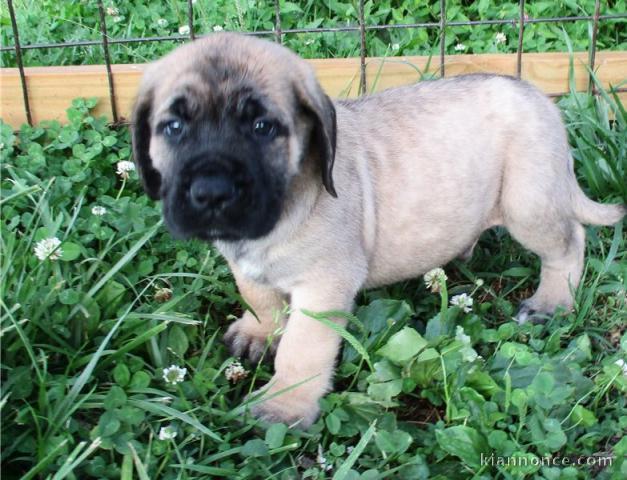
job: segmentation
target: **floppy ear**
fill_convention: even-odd
[[[141,93],[136,101],[132,115],[131,126],[133,153],[134,161],[144,188],[147,194],[152,199],[157,201],[160,197],[161,175],[153,166],[149,151],[151,136],[151,132],[149,120],[152,106],[152,94],[149,92],[145,93]]]
[[[332,175],[336,148],[336,133],[337,127],[335,109],[331,100],[323,91],[312,73],[308,72],[304,77],[304,81],[296,86],[296,94],[304,110],[310,114],[314,121],[312,133],[310,139],[309,151],[315,156],[321,171],[323,184],[326,189],[333,197],[337,197]]]

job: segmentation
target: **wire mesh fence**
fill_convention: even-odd
[[[440,0],[439,21],[435,22],[384,24],[366,24],[365,0],[359,0],[357,15],[358,21],[356,25],[308,28],[282,28],[280,0],[274,0],[274,26],[272,30],[243,31],[239,33],[260,36],[272,36],[276,42],[283,43],[286,34],[315,34],[347,32],[359,33],[359,92],[364,95],[367,91],[368,83],[366,72],[367,59],[369,51],[366,32],[372,31],[402,29],[437,29],[439,38],[439,73],[442,78],[447,73],[445,63],[447,30],[457,27],[472,27],[486,25],[509,25],[517,29],[518,35],[516,54],[516,77],[521,78],[523,61],[523,37],[526,26],[532,24],[574,22],[590,22],[591,28],[588,61],[590,73],[588,84],[588,93],[595,93],[593,78],[597,48],[597,35],[600,22],[627,19],[627,13],[601,14],[601,0],[595,0],[593,15],[563,16],[540,18],[528,18],[525,12],[525,0],[519,0],[518,15],[512,18],[459,21],[447,21],[447,0]],[[69,42],[22,44],[14,7],[13,0],[7,0],[13,36],[14,44],[0,47],[0,52],[13,52],[19,73],[27,122],[32,125],[32,114],[29,100],[28,87],[23,51],[42,49],[59,49],[93,46],[100,46],[107,76],[112,118],[115,123],[119,121],[114,79],[112,71],[111,45],[157,42],[176,42],[193,41],[207,34],[198,34],[194,20],[194,0],[187,0],[187,21],[188,33],[175,35],[122,38],[110,38],[107,31],[105,8],[102,0],[97,1],[100,36],[99,40],[83,40]],[[625,92],[627,88],[614,88],[615,92]],[[552,96],[560,96],[568,92],[552,94]]]

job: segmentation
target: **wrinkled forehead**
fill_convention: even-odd
[[[293,115],[294,96],[293,81],[289,72],[281,72],[282,68],[269,62],[260,65],[259,59],[249,58],[231,58],[232,56],[206,54],[168,58],[154,65],[152,77],[158,79],[153,88],[153,119],[170,113],[183,116],[201,112],[218,117],[230,110],[242,111],[248,103],[264,110],[270,110],[275,114],[286,119]]]

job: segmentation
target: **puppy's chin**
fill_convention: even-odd
[[[197,233],[194,237],[204,241],[211,242],[217,241],[228,242],[237,242],[246,239],[239,234],[230,232],[217,230],[213,230],[209,229],[209,230]]]
[[[266,236],[272,229],[252,231],[240,231],[224,229],[220,229],[209,227],[193,231],[189,231],[176,226],[172,228],[168,223],[168,230],[173,237],[178,240],[189,240],[193,238],[212,243],[216,241],[227,242],[238,242],[248,240],[255,240]]]
[[[220,241],[233,242],[240,241],[250,237],[245,232],[239,231],[233,229],[217,227],[216,225],[196,225],[193,227],[182,225],[169,216],[164,216],[167,229],[174,239],[179,240],[184,240],[197,239],[208,242]]]

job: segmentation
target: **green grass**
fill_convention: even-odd
[[[16,14],[22,43],[54,43],[70,41],[100,39],[96,1],[60,0],[14,0]],[[110,38],[131,38],[179,35],[179,27],[187,25],[187,0],[117,2],[104,0],[105,7],[110,9],[106,19]],[[235,31],[272,31],[275,23],[274,1],[234,0],[197,0],[194,6],[194,22],[197,34],[207,34],[218,28]],[[344,2],[334,0],[307,0],[298,2],[281,1],[281,29],[358,26],[358,1]],[[448,27],[445,40],[447,54],[460,53],[455,48],[459,43],[464,46],[462,53],[515,52],[518,44],[518,30],[515,24]],[[367,31],[368,54],[373,56],[438,54],[440,41],[438,28],[428,28]],[[365,18],[368,25],[438,22],[440,17],[440,0],[417,1],[403,0],[365,1]],[[359,32],[340,32],[336,33],[289,34],[284,37],[286,45],[305,58],[359,56]],[[524,52],[565,51],[567,46],[561,33],[562,27],[574,41],[575,51],[587,50],[590,22],[578,22],[530,24],[526,27],[523,42]],[[509,0],[487,1],[447,0],[446,18],[448,22],[474,20],[518,18],[519,13],[518,2]],[[25,65],[104,64],[101,46],[60,49],[28,50],[23,52]],[[531,18],[590,15],[594,13],[594,0],[528,1],[525,12]],[[155,59],[170,51],[176,41],[110,45],[113,63],[141,63]],[[598,48],[604,50],[624,50],[627,46],[624,20],[612,20],[599,23]],[[14,45],[8,9],[0,10],[0,39],[3,45]],[[601,15],[624,13],[627,9],[625,0],[611,0],[601,3]],[[0,66],[15,66],[15,55],[10,52],[0,55]],[[496,41],[496,32],[504,33],[506,40],[502,44]]]
[[[556,316],[544,325],[518,325],[510,319],[520,299],[528,296],[538,278],[539,261],[512,241],[504,230],[489,231],[481,238],[471,262],[446,265],[448,280],[440,294],[429,293],[420,279],[360,294],[355,315],[340,333],[346,340],[336,378],[336,391],[322,399],[322,416],[309,432],[292,431],[283,425],[261,425],[248,415],[244,397],[270,378],[272,367],[246,365],[248,377],[234,384],[225,379],[225,368],[233,361],[220,339],[229,323],[242,309],[227,266],[215,251],[200,242],[174,242],[160,223],[160,208],[142,193],[135,172],[125,181],[115,174],[117,162],[130,158],[129,133],[90,116],[93,100],[76,100],[68,113],[69,125],[50,122],[33,127],[24,126],[16,136],[6,124],[0,124],[2,148],[2,237],[0,327],[2,346],[2,461],[4,478],[173,478],[307,478],[366,479],[536,478],[540,479],[625,478],[627,377],[615,362],[627,358],[626,308],[627,258],[623,228],[588,228],[587,262],[574,313]],[[573,146],[579,180],[591,196],[604,201],[627,201],[625,181],[627,154],[625,110],[614,96],[605,92],[597,98],[575,93],[560,101]],[[480,454],[532,458],[549,456],[610,455],[612,466],[517,466],[481,465]],[[57,260],[38,260],[33,251],[38,240],[58,237],[62,254]],[[168,385],[162,379],[163,368],[174,364],[187,369],[183,383]],[[469,314],[449,305],[448,298],[461,293],[471,294],[475,302]],[[159,439],[160,428],[168,426],[177,433],[173,439]],[[93,206],[106,207],[104,216],[93,215]]]

